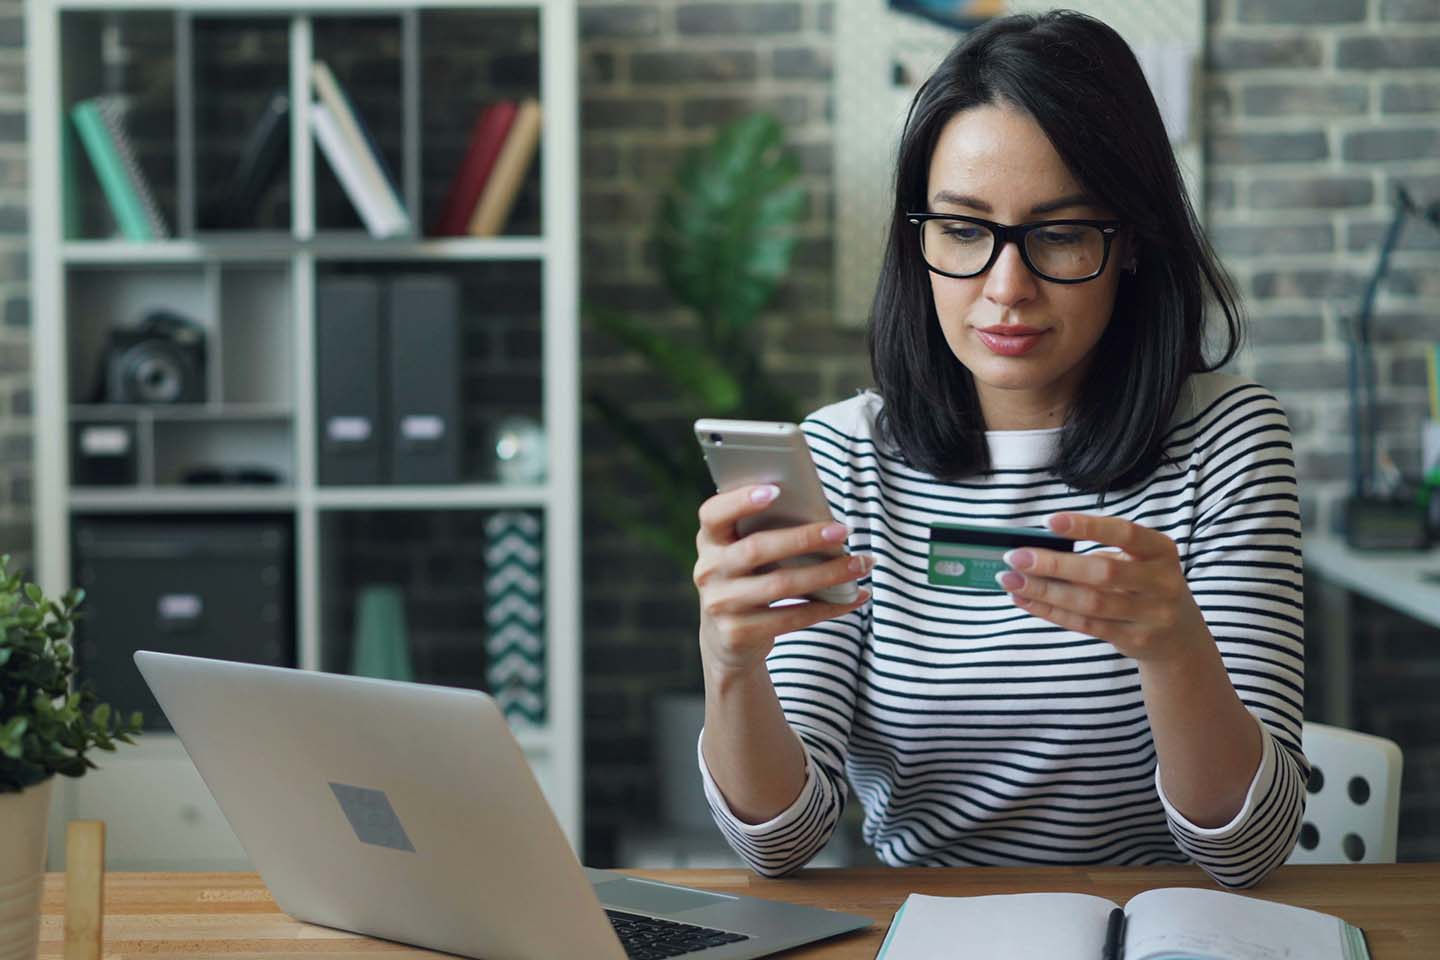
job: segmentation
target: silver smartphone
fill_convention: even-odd
[[[805,436],[797,424],[784,422],[719,419],[700,419],[693,426],[717,491],[724,492],[746,485],[769,483],[779,486],[780,496],[761,512],[739,520],[736,532],[742,536],[757,531],[836,520],[826,499]],[[831,603],[848,604],[858,597],[858,587],[852,580],[808,594],[807,598]],[[842,544],[832,550],[802,555],[781,561],[779,566],[800,566],[828,560],[846,553]]]

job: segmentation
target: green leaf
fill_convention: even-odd
[[[107,704],[103,703],[94,708],[91,718],[96,727],[103,729],[108,728],[111,715],[111,707]]]
[[[81,588],[72,588],[63,597],[62,602],[66,608],[73,608],[80,605],[84,601],[86,594],[85,590]]]
[[[699,408],[714,416],[721,416],[734,410],[741,401],[741,390],[734,377],[705,351],[676,343],[651,328],[636,322],[622,312],[593,306],[586,311],[598,327],[621,343],[641,354],[678,389],[691,395]]]
[[[794,230],[805,203],[805,191],[794,183],[800,171],[797,159],[782,148],[783,130],[777,119],[762,113],[741,118],[722,129],[711,145],[686,157],[672,188],[664,196],[658,210],[657,231],[659,265],[670,289],[680,300],[700,313],[703,331],[711,342],[723,343],[745,329],[772,296],[788,268],[797,239]]]
[[[44,597],[43,592],[37,584],[33,583],[27,583],[24,588],[24,592],[27,598],[34,604],[39,605],[44,602]]]

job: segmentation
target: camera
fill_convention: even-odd
[[[206,394],[206,336],[204,328],[194,321],[170,311],[158,310],[147,314],[137,327],[112,329],[104,355],[99,401],[120,404],[171,404],[204,402]]]

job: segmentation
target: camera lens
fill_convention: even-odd
[[[723,436],[718,433],[711,433],[710,436],[712,443],[719,445],[723,445]]]

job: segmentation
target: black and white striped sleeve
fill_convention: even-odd
[[[867,613],[864,607],[838,618],[778,637],[766,664],[787,720],[804,748],[806,767],[804,787],[789,808],[763,824],[748,824],[735,817],[709,773],[702,754],[699,761],[706,797],[716,822],[732,848],[756,872],[769,878],[785,875],[807,864],[830,840],[846,802],[845,758],[856,697],[856,683]]]
[[[1187,580],[1220,651],[1232,684],[1262,730],[1263,756],[1242,808],[1229,824],[1211,829],[1197,827],[1180,814],[1165,796],[1157,767],[1156,782],[1172,834],[1179,847],[1221,884],[1230,888],[1254,885],[1287,858],[1296,841],[1303,812],[1308,765],[1300,748],[1303,707],[1303,609],[1301,535],[1298,490],[1288,421],[1276,397],[1258,384],[1248,383],[1219,398],[1209,410],[1196,451],[1196,516],[1185,564]]]

